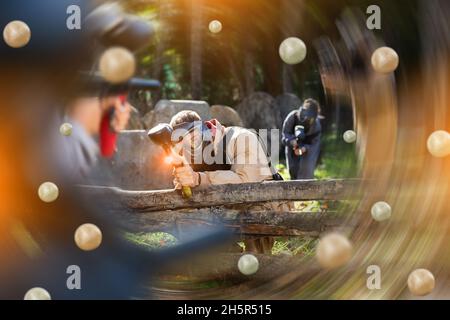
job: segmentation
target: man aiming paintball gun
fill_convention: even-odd
[[[320,122],[320,107],[318,102],[312,99],[307,99],[299,109],[291,112],[286,118],[283,124],[282,135],[282,141],[285,146],[286,157],[287,165],[289,169],[290,176],[292,180],[301,179],[312,179],[314,176],[314,172],[320,152],[321,125]]]

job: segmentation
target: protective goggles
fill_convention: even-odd
[[[318,116],[318,112],[310,108],[308,109],[301,107],[299,110],[299,120],[301,123],[305,123],[312,124]]]
[[[211,131],[205,123],[201,121],[197,121],[193,122],[184,122],[173,126],[173,131],[176,131],[182,134],[178,135],[177,134],[178,139],[178,143],[179,142],[187,135],[191,133],[196,129],[198,129],[200,133],[201,132],[203,141],[208,141],[208,142],[212,141],[212,136]]]

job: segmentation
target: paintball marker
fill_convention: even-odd
[[[305,128],[305,127],[301,125],[297,125],[296,127],[295,125],[295,136],[299,145],[304,141],[306,137]]]
[[[294,149],[299,156],[303,155],[302,149],[304,144],[304,139],[305,141],[306,137],[305,127],[301,125],[296,125],[295,128],[294,132],[296,139],[297,143],[297,147],[295,148]]]
[[[162,123],[149,130],[148,135],[151,141],[152,141],[156,144],[161,146],[168,155],[172,154],[171,153],[172,143],[172,138],[173,128],[168,124]],[[182,186],[182,193],[183,197],[188,199],[192,197],[192,192],[190,186]],[[179,164],[182,165],[184,164]]]
[[[127,95],[130,91],[147,90],[158,89],[160,86],[160,81],[152,79],[132,78],[126,82],[116,84],[112,84],[108,82],[98,73],[80,72],[80,79],[81,87],[79,88],[82,93],[88,96],[110,96]]]

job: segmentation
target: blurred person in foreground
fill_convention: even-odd
[[[79,180],[85,178],[89,175],[91,168],[95,166],[100,155],[108,157],[111,156],[110,151],[106,154],[102,154],[100,146],[103,144],[114,144],[107,148],[115,150],[115,141],[108,141],[125,129],[129,119],[132,108],[130,104],[118,96],[97,97],[93,96],[81,96],[70,102],[67,106],[64,121],[72,126],[72,134],[68,137],[61,137],[62,142],[61,147],[64,151],[60,153],[69,172],[67,172],[71,180]],[[103,125],[109,126],[110,136],[106,132],[107,137],[101,130]],[[103,124],[106,120],[107,124]]]
[[[320,105],[315,99],[306,99],[300,108],[289,113],[284,121],[282,131],[282,142],[285,146],[286,158],[288,169],[292,180],[307,179],[314,179],[314,171],[316,167],[320,152],[320,145],[322,128],[320,122]]]
[[[31,41],[23,48],[12,48],[2,41],[0,45],[0,99],[2,103],[0,107],[0,151],[2,155],[0,163],[0,211],[8,214],[0,214],[0,259],[2,263],[0,270],[0,299],[22,299],[30,288],[41,287],[48,291],[53,299],[120,299],[147,295],[148,280],[154,273],[156,263],[163,261],[165,257],[149,255],[148,251],[140,248],[124,240],[120,231],[110,217],[102,216],[108,211],[101,201],[86,202],[81,195],[60,173],[65,173],[69,163],[74,164],[72,172],[84,167],[79,159],[85,159],[83,154],[86,149],[95,149],[95,143],[91,143],[98,130],[102,117],[111,109],[120,108],[116,100],[98,99],[94,93],[86,99],[75,91],[73,85],[74,75],[92,65],[93,41],[84,38],[84,32],[75,32],[66,28],[66,10],[70,5],[78,4],[86,14],[90,11],[89,1],[47,0],[35,1],[9,1],[0,11],[1,22],[8,22],[19,18],[31,28]],[[93,253],[82,250],[74,244],[74,234],[78,227],[87,222],[97,225],[102,231],[101,246]],[[56,183],[57,187],[57,198],[51,202],[43,201],[37,194],[43,181]],[[81,271],[81,290],[69,290],[67,267],[77,265]],[[62,108],[66,108],[67,121],[72,123],[72,135],[64,136],[59,133],[59,127],[64,122]],[[120,130],[127,117],[118,110],[109,125],[115,130]],[[126,19],[118,16],[116,20],[126,23]],[[122,33],[133,28],[118,28]],[[177,259],[188,249],[176,254]],[[69,161],[65,166],[59,158]],[[65,155],[70,152],[77,160]],[[79,148],[77,152],[68,146]],[[57,144],[58,137],[63,143]],[[212,239],[205,241],[209,245]],[[126,39],[133,38],[127,34]]]

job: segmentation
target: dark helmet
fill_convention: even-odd
[[[313,124],[319,116],[320,114],[320,108],[319,104],[316,100],[312,99],[307,99],[299,109],[298,113],[298,117],[300,124],[304,126],[305,128],[308,127],[312,126]]]

